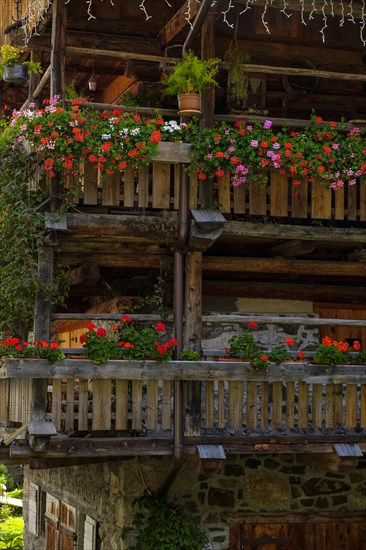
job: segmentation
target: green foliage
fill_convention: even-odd
[[[226,52],[225,58],[230,65],[228,76],[228,87],[230,95],[235,102],[242,102],[246,100],[248,95],[248,76],[245,65],[250,60],[250,55],[245,51],[237,47],[232,47]]]
[[[259,351],[260,351],[255,341],[252,333],[245,332],[241,334],[232,336],[229,340],[229,347],[225,350],[231,355],[236,356],[243,360],[250,360],[258,355]]]
[[[0,48],[1,59],[0,64],[0,76],[2,76],[4,71],[4,66],[8,65],[13,65],[22,63],[27,66],[28,72],[36,74],[42,72],[42,67],[39,62],[29,61],[21,62],[21,57],[24,51],[13,46],[5,44],[3,44]]]
[[[272,350],[271,350],[268,355],[269,360],[274,363],[279,364],[290,359],[291,358],[291,354],[285,349],[281,348],[276,348]]]
[[[336,345],[332,345],[328,346],[329,345],[320,344],[317,349],[315,354],[312,360],[316,363],[327,365],[341,365],[347,362],[348,358],[344,352],[340,351]]]
[[[37,266],[38,252],[42,242],[44,226],[44,218],[42,213],[39,209],[39,204],[46,198],[46,194],[41,184],[33,187],[29,184],[36,176],[39,168],[35,158],[31,163],[23,147],[12,148],[12,142],[14,129],[10,128],[0,133],[0,157],[1,169],[0,192],[0,294],[2,298],[2,306],[0,312],[0,330],[6,330],[12,333],[26,334],[32,325],[33,315],[36,295],[40,292],[53,303],[62,303],[67,291],[67,287],[61,283],[63,276],[57,276],[52,284],[41,283]]]
[[[181,93],[202,93],[209,85],[218,86],[215,77],[218,71],[218,65],[220,60],[216,58],[200,59],[191,52],[184,54],[182,59],[172,67],[172,72],[168,74],[163,82],[166,94],[171,95],[177,95]]]
[[[21,488],[15,488],[13,491],[7,492],[7,496],[11,498],[22,499],[23,499],[23,489]]]
[[[192,350],[188,348],[187,348],[185,349],[184,349],[180,352],[179,359],[185,361],[199,361],[201,358],[201,353],[197,351]]]
[[[203,543],[207,540],[207,536],[198,526],[197,522],[191,515],[175,508],[165,502],[154,495],[146,495],[135,500],[134,503],[138,510],[135,515],[131,526],[125,529],[122,533],[122,538],[126,540],[135,539],[136,543],[127,547],[130,549],[157,550],[201,550]]]
[[[0,549],[3,550],[4,549],[19,550],[23,549],[23,536],[24,522],[22,517],[10,517],[3,522],[0,522]]]

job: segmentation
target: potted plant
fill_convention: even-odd
[[[227,92],[227,99],[230,107],[237,110],[241,110],[245,107],[248,96],[248,76],[245,64],[249,61],[250,57],[248,53],[235,45],[237,44],[232,44],[226,53],[225,58],[229,65],[228,71]]]
[[[3,44],[0,48],[1,59],[0,64],[0,74],[6,82],[19,83],[26,81],[28,78],[30,72],[36,74],[42,72],[42,68],[40,62],[29,61],[21,62],[21,58],[23,50],[7,44]]]
[[[200,94],[209,86],[218,86],[215,77],[218,71],[218,65],[220,60],[216,58],[202,59],[199,58],[191,52],[183,54],[182,59],[175,64],[170,72],[163,81],[166,94],[171,95],[178,95],[179,114],[200,114],[200,102],[201,98]],[[189,104],[185,103],[188,98]]]

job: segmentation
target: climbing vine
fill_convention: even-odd
[[[44,217],[41,206],[47,203],[47,191],[38,179],[38,165],[27,153],[23,148],[17,147],[13,148],[11,140],[11,128],[7,128],[0,132],[0,161],[1,167],[0,190],[0,294],[1,298],[0,319],[0,330],[15,333],[25,338],[32,325],[36,295],[40,293],[53,303],[62,303],[67,293],[67,286],[61,272],[56,270],[56,275],[53,282],[49,284],[42,283],[38,274],[38,252],[44,238]]]

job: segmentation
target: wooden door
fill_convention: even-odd
[[[358,307],[354,305],[347,306],[346,304],[332,305],[334,304],[314,304],[314,312],[319,314],[320,318],[339,319],[366,320],[366,310],[362,307]],[[349,340],[350,343],[356,339],[360,341],[362,345],[362,349],[366,349],[366,327],[354,327],[344,325],[346,326],[324,326],[320,327],[320,338],[327,336],[338,341]]]
[[[351,522],[352,518],[348,518],[343,521],[340,519],[336,521],[321,521],[285,523],[248,523],[232,524],[230,531],[230,550],[357,550],[366,550],[366,526],[364,521]]]

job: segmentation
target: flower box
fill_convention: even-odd
[[[191,163],[191,144],[186,143],[172,142],[162,142],[164,141],[158,143],[158,156],[151,159],[160,162],[179,163]]]

